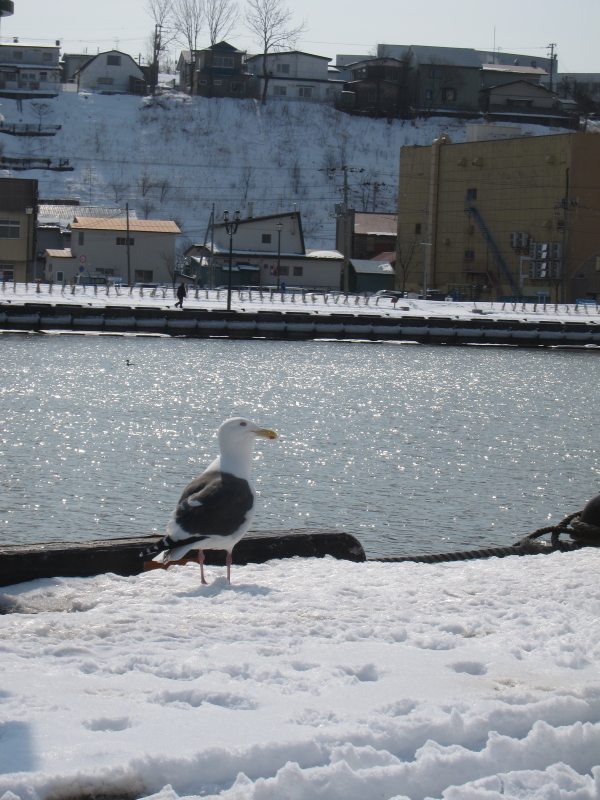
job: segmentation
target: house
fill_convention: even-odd
[[[349,209],[349,238],[348,257],[355,259],[370,259],[386,252],[394,250],[396,245],[397,223],[397,213],[369,212],[362,212]],[[344,227],[343,218],[338,218],[336,226],[336,249],[344,253]]]
[[[86,53],[82,54],[69,54],[65,53],[62,57],[61,64],[61,83],[73,83],[75,74],[84,64],[90,60],[90,56]]]
[[[476,113],[479,109],[479,99],[481,63],[476,51],[470,48],[448,48],[411,45],[408,52],[407,59],[413,82],[413,103],[417,112],[427,114],[462,115],[466,112]]]
[[[62,280],[70,282],[83,278],[97,277],[116,278],[125,283],[167,283],[172,281],[175,273],[175,237],[181,232],[175,222],[163,220],[142,220],[118,218],[78,217],[67,226],[71,232],[70,247],[57,252],[53,247],[44,252],[46,263],[45,279],[56,281]]]
[[[309,250],[305,248],[300,212],[288,212],[241,219],[233,239],[232,262],[232,284],[236,286],[272,286],[282,282],[288,286],[325,289],[339,289],[343,256],[338,251]],[[196,272],[202,285],[227,286],[229,274],[229,239],[224,222],[214,226],[214,239],[205,245],[195,244],[185,252]]]
[[[181,50],[176,67],[176,71],[179,77],[178,83],[180,91],[190,94],[192,93],[193,73],[193,69],[194,61],[192,55],[192,51],[188,50]]]
[[[374,293],[380,290],[391,289],[395,289],[395,273],[391,264],[387,261],[375,260],[349,259],[349,288],[351,293],[364,293],[362,292]]]
[[[30,276],[35,257],[35,237],[38,181],[30,179],[0,178],[0,280],[25,282]]]
[[[535,84],[525,79],[519,79],[490,86],[481,90],[480,95],[480,106],[490,120],[499,121],[524,122],[542,124],[575,129],[579,128],[579,121],[576,114],[570,113],[570,109],[562,108],[558,93],[554,92],[539,84]]]
[[[600,271],[595,257],[600,250],[600,234],[596,209],[600,208],[600,137],[595,133],[569,132],[540,136],[472,141],[453,144],[445,134],[428,146],[406,146],[401,151],[396,271],[398,287],[419,291],[426,270],[428,286],[462,298],[495,300],[503,297],[564,298],[570,301],[581,298],[600,299]],[[399,284],[406,277],[404,288]]]
[[[100,53],[90,58],[74,72],[73,79],[77,84],[79,90],[96,91],[111,94],[146,94],[146,84],[143,71],[130,55],[117,50],[112,50]]]
[[[514,65],[506,65],[490,63],[483,63],[481,69],[481,87],[484,89],[512,82],[516,80],[524,80],[532,84],[539,85],[542,83],[542,79],[547,77],[547,72],[542,67],[537,67]]]
[[[281,52],[254,55],[247,59],[247,67],[250,74],[250,86],[253,97],[262,97],[265,86],[265,64],[267,79],[267,97],[272,98],[334,103],[342,92],[343,80],[331,79],[329,73],[329,58],[294,50]]]
[[[53,46],[46,46],[22,45],[17,42],[10,44],[0,43],[0,96],[15,99],[29,99],[55,97],[61,90],[61,68],[59,63],[60,47],[58,42]]]
[[[246,69],[246,53],[223,41],[209,47],[191,53],[191,60],[190,93],[206,97],[222,97],[243,98],[249,96],[249,83],[250,77]]]
[[[410,94],[407,63],[394,58],[370,58],[350,65],[351,80],[344,84],[341,106],[376,116],[397,116],[407,111],[410,103]]]

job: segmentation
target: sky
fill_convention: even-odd
[[[540,56],[546,55],[549,42],[556,42],[559,72],[600,72],[600,56],[597,49],[597,32],[600,27],[600,3],[596,0],[571,0],[568,6],[558,0],[456,0],[452,3],[439,0],[411,4],[394,0],[381,0],[374,6],[355,0],[303,0],[294,16],[297,22],[306,21],[306,30],[299,43],[299,49],[334,58],[337,53],[366,54],[378,43],[430,45],[492,49],[494,45],[502,50]],[[144,50],[144,44],[152,28],[152,21],[145,10],[145,0],[105,0],[101,3],[83,0],[15,0],[15,15],[2,20],[0,40],[10,42],[15,35],[24,43],[52,44],[59,38],[64,52],[87,52],[91,54],[117,46],[135,57]],[[252,52],[257,49],[247,31],[241,25],[229,39],[234,45]]]

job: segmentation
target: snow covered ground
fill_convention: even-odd
[[[358,210],[373,210],[373,189],[377,182],[377,211],[396,211],[400,146],[404,144],[428,144],[445,130],[454,141],[465,141],[465,122],[442,118],[410,121],[358,118],[339,112],[330,106],[307,102],[271,101],[266,107],[253,100],[208,99],[175,93],[156,98],[65,92],[48,102],[52,110],[42,122],[62,126],[56,136],[35,138],[0,135],[5,157],[68,159],[73,172],[38,170],[14,173],[16,177],[38,178],[40,199],[74,198],[91,205],[125,206],[128,201],[140,218],[175,219],[188,239],[203,240],[213,202],[220,220],[224,209],[248,211],[247,202],[254,202],[254,215],[291,211],[295,202],[301,212],[307,247],[334,247],[333,204],[340,201],[343,177],[339,169],[344,164],[364,171],[350,173],[350,200]],[[30,101],[22,101],[22,111],[15,100],[2,99],[0,110],[8,123],[40,123]],[[522,129],[541,136],[563,130],[525,124]]]
[[[1,616],[0,789],[1,799],[136,798],[218,797],[222,800],[373,800],[377,798],[491,800],[531,798],[537,800],[596,800],[600,797],[599,550],[589,548],[575,553],[436,565],[363,563],[295,559],[234,568],[232,587],[225,582],[222,568],[209,568],[209,586],[201,587],[196,564],[127,578],[108,574],[93,578],[41,580],[4,589],[0,602],[15,612]]]
[[[440,316],[461,319],[479,318],[484,315],[499,319],[506,317],[531,322],[542,320],[600,323],[599,307],[594,304],[546,304],[487,302],[446,302],[403,299],[396,304],[389,298],[350,296],[347,303],[344,295],[336,292],[327,295],[306,293],[304,300],[300,294],[279,294],[266,291],[261,296],[259,290],[234,290],[232,296],[232,310],[249,312],[261,310],[315,313],[380,314],[391,316]],[[114,287],[98,286],[96,293],[93,286],[79,286],[63,288],[59,285],[41,284],[39,294],[34,284],[0,284],[0,304],[20,305],[27,303],[71,304],[81,306],[103,307],[107,306],[173,308],[177,298],[172,287],[155,290],[134,288],[130,291],[126,286],[117,295]],[[197,298],[192,288],[184,302],[184,309],[226,309],[226,290],[216,291],[199,289]]]

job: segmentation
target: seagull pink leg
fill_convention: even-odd
[[[207,585],[207,581],[205,579],[203,567],[205,558],[204,554],[202,550],[199,550],[198,555],[198,560],[200,565],[201,573],[201,583],[205,585]]]
[[[227,570],[227,579],[229,583],[231,583],[230,576],[232,560],[232,554],[229,552],[227,552],[226,560]]]

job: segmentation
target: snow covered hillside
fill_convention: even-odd
[[[177,94],[148,98],[64,92],[54,100],[45,101],[54,109],[43,118],[43,123],[63,126],[55,137],[27,138],[1,135],[5,157],[68,158],[74,172],[35,170],[12,173],[16,176],[38,178],[41,199],[78,198],[84,204],[124,206],[128,200],[140,217],[177,220],[186,238],[203,239],[213,202],[219,219],[224,209],[248,211],[247,202],[253,202],[255,215],[291,210],[295,202],[302,213],[307,246],[334,247],[333,203],[341,200],[342,173],[330,171],[345,164],[365,171],[349,174],[352,202],[358,210],[372,210],[374,186],[377,182],[377,211],[395,211],[400,147],[405,144],[428,144],[443,131],[449,132],[454,142],[466,139],[463,122],[440,119],[391,122],[348,116],[328,106],[302,102],[275,101],[264,107],[252,100],[208,99]],[[14,100],[2,99],[0,110],[7,122],[40,122],[30,101],[22,101],[22,112]],[[535,126],[522,127],[536,134],[548,134],[558,130]]]
[[[209,586],[201,586],[197,563],[125,578],[110,573],[93,578],[45,579],[3,589],[0,605],[14,613],[0,615],[2,689],[0,693],[0,797],[4,800],[72,800],[92,797],[169,800],[187,797],[227,800],[420,800],[598,800],[600,789],[599,587],[600,551],[589,548],[573,553],[427,565],[363,563],[298,558],[234,568],[231,587],[217,566],[207,570]]]

